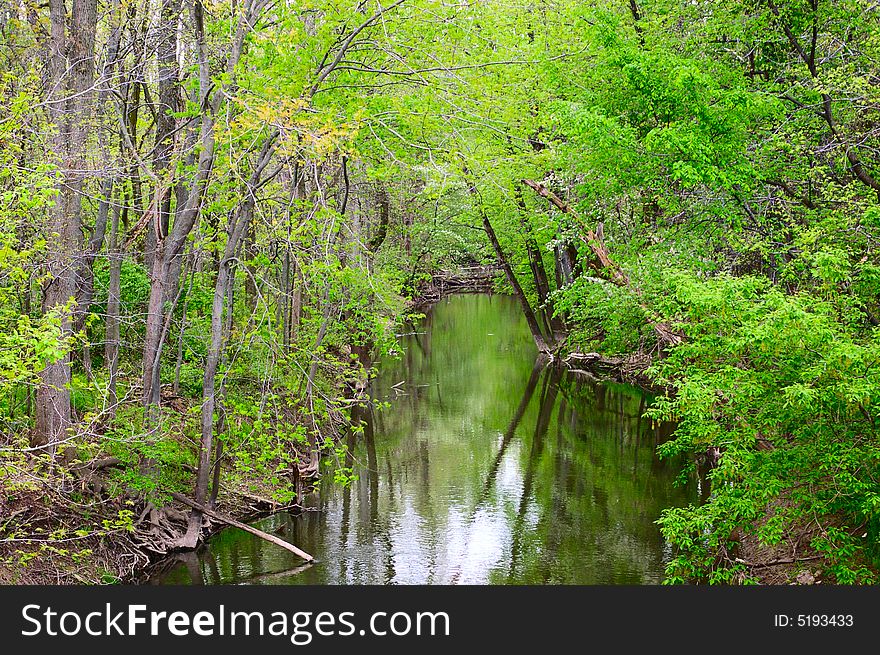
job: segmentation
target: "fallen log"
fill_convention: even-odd
[[[270,534],[221,514],[207,507],[196,502],[180,493],[172,492],[171,495],[174,499],[190,507],[199,511],[208,516],[228,525],[238,528],[269,542],[279,546],[289,551],[308,562],[314,561],[314,557],[286,541],[274,535]]]

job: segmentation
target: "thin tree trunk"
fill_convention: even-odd
[[[565,329],[559,319],[555,317],[553,309],[549,302],[550,292],[550,286],[544,265],[544,261],[527,216],[528,211],[520,188],[517,186],[514,191],[515,200],[520,212],[520,220],[523,231],[525,244],[530,267],[533,277],[543,320],[548,334],[552,336],[555,342],[557,335],[562,335]]]
[[[386,239],[390,218],[390,200],[388,191],[384,186],[380,186],[377,192],[377,201],[379,217],[379,221],[374,235],[371,239],[368,245],[369,251],[374,254],[377,252]]]
[[[291,300],[290,293],[290,265],[291,261],[289,243],[285,243],[285,249],[282,266],[280,292],[278,298],[278,324],[280,325],[282,333],[282,347],[285,354],[289,353],[290,339],[290,304]]]
[[[288,337],[288,344],[297,337],[302,319],[303,291],[304,280],[302,271],[298,264],[298,261],[294,258],[292,261],[292,282],[289,323],[290,333]]]
[[[516,298],[520,305],[538,350],[544,354],[551,354],[551,349],[541,330],[540,326],[530,305],[524,291],[511,267],[506,255],[501,247],[487,214],[474,182],[468,180],[468,191],[482,220],[483,227],[495,253],[497,259],[502,268],[509,283],[513,289]],[[469,178],[469,172],[465,170],[465,176]]]
[[[120,215],[120,209],[118,204],[113,208],[108,246],[109,274],[106,324],[105,331],[105,365],[108,370],[109,377],[108,386],[108,399],[111,416],[115,416],[117,401],[117,377],[120,340],[120,316],[121,272],[122,254],[118,247]],[[126,197],[122,193],[120,198]]]
[[[279,133],[274,132],[265,141],[256,166],[248,182],[244,199],[230,218],[227,241],[223,258],[220,263],[215,285],[211,319],[211,337],[205,365],[201,419],[201,437],[199,447],[198,465],[194,495],[196,505],[204,505],[207,498],[214,438],[214,414],[217,404],[216,377],[223,347],[224,325],[224,311],[231,312],[232,308],[225,309],[225,301],[231,282],[233,259],[253,214],[256,200],[255,195],[263,173],[274,152],[274,143]],[[194,506],[189,518],[187,530],[182,541],[183,547],[192,548],[197,544],[201,528],[202,512]],[[219,460],[215,466],[220,466]]]
[[[30,318],[32,309],[32,282],[29,276],[26,281],[22,301],[22,313]],[[32,418],[33,409],[34,389],[30,383],[25,386],[25,414],[28,418]]]
[[[203,380],[203,397],[201,415],[201,436],[194,499],[196,503],[204,506],[207,495],[213,448],[214,424],[214,414],[216,402],[215,384],[222,343],[222,333],[224,302],[231,261],[228,254],[221,262],[217,277],[212,307],[211,336]],[[187,531],[183,539],[183,547],[192,548],[197,544],[201,527],[202,512],[194,508],[190,515]]]
[[[210,497],[208,501],[208,506],[213,509],[216,505],[220,487],[222,464],[224,453],[224,436],[227,424],[226,397],[228,387],[222,383],[220,391],[220,399],[218,405],[217,439],[213,467],[213,477]],[[234,319],[235,297],[235,271],[233,262],[227,283],[226,318],[223,333],[222,343],[226,344],[222,351],[222,363],[224,367],[228,366],[229,341],[231,336]]]
[[[80,269],[78,273],[76,298],[77,302],[74,330],[78,332],[84,328],[85,320],[90,310],[94,294],[94,262],[103,246],[107,230],[109,210],[115,184],[115,177],[107,174],[101,183],[99,204],[94,228],[88,242],[84,256],[80,263]],[[112,17],[113,25],[106,49],[106,56],[100,78],[96,85],[99,91],[95,108],[100,112],[104,112],[111,108],[111,79],[116,68],[122,34],[122,13],[117,0],[112,9]],[[100,150],[105,161],[109,163],[111,159],[108,141],[102,129],[99,133]],[[91,378],[91,364],[88,339],[83,345],[83,364],[87,373]]]

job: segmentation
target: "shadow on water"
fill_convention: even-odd
[[[515,301],[505,296],[465,295],[442,300],[410,334],[401,337],[402,356],[382,360],[370,392],[374,400],[390,402],[387,408],[360,407],[352,419],[362,427],[347,436],[348,453],[344,464],[353,468],[358,479],[341,489],[326,475],[319,493],[306,500],[312,511],[296,517],[282,511],[259,522],[258,527],[281,535],[316,556],[316,562],[307,566],[285,551],[233,528],[217,534],[198,555],[189,555],[153,583],[324,584],[654,584],[662,581],[664,566],[671,555],[655,522],[664,508],[698,501],[697,484],[673,485],[683,462],[658,460],[655,448],[671,435],[670,425],[656,425],[642,416],[651,399],[637,387],[599,382],[535,360],[537,354]]]

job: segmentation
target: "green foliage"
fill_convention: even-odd
[[[678,421],[675,439],[661,448],[663,455],[705,456],[707,449],[721,449],[720,464],[710,472],[711,497],[700,505],[666,511],[661,521],[663,533],[678,553],[669,568],[669,581],[749,582],[746,565],[737,559],[742,539],[768,547],[803,533],[806,547],[821,555],[824,574],[841,583],[874,583],[880,555],[875,482],[880,461],[876,419],[880,397],[878,321],[878,196],[853,162],[877,180],[876,87],[865,87],[864,75],[876,75],[877,29],[864,20],[862,2],[817,4],[794,2],[757,6],[740,3],[642,3],[638,31],[625,6],[592,6],[585,35],[590,58],[574,85],[553,76],[555,97],[539,105],[538,117],[551,145],[541,156],[553,162],[544,178],[564,190],[591,227],[603,223],[606,245],[632,282],[627,289],[584,275],[554,295],[555,309],[570,325],[569,347],[612,355],[639,350],[662,355],[648,373],[669,391],[649,412],[653,418]],[[682,344],[659,352],[651,324],[662,322],[683,336]],[[802,47],[815,25],[816,60],[796,48],[789,33]],[[852,44],[852,52],[840,59],[826,56],[835,42]],[[589,250],[581,249],[582,264],[594,263]],[[842,100],[859,96],[861,105]],[[571,229],[559,216],[560,230]]]
[[[874,478],[880,464],[875,415],[880,408],[880,375],[875,369],[880,356],[880,332],[860,335],[847,328],[834,303],[806,295],[788,295],[759,277],[722,277],[698,282],[685,273],[669,272],[670,288],[661,302],[665,316],[674,317],[688,338],[652,369],[655,379],[671,386],[675,393],[659,401],[649,412],[654,418],[679,421],[675,439],[662,447],[663,453],[698,452],[712,446],[723,448],[720,465],[711,472],[712,498],[704,505],[667,511],[661,521],[664,533],[683,553],[671,565],[672,579],[707,576],[709,582],[728,581],[741,568],[724,559],[733,551],[732,534],[739,528],[768,545],[780,541],[784,530],[817,520],[827,525],[842,522],[841,527],[814,539],[813,546],[829,556],[829,570],[841,582],[874,582],[876,575],[863,565],[880,555],[880,524]]]
[[[651,375],[671,392],[652,407],[652,417],[679,421],[675,438],[662,453],[695,455],[721,448],[709,502],[664,514],[662,531],[677,550],[669,580],[743,581],[744,567],[733,551],[741,535],[772,545],[813,521],[812,546],[837,582],[872,582],[876,577],[879,498],[877,494],[880,324],[880,168],[878,132],[880,36],[873,6],[863,0],[817,3],[558,1],[536,7],[499,0],[463,3],[411,0],[356,31],[378,3],[318,1],[272,7],[272,20],[251,20],[235,70],[217,65],[236,36],[243,5],[213,2],[204,21],[213,92],[219,91],[210,175],[199,196],[199,216],[186,244],[180,289],[166,289],[160,382],[179,381],[179,398],[149,423],[137,402],[151,281],[143,248],[164,171],[156,166],[156,116],[142,110],[123,141],[116,102],[88,102],[82,163],[76,182],[56,156],[46,74],[38,53],[52,50],[41,6],[25,21],[11,14],[0,27],[0,424],[4,440],[22,449],[42,368],[70,356],[74,373],[70,392],[75,418],[90,421],[107,409],[110,376],[79,364],[84,344],[102,345],[110,271],[105,243],[94,256],[94,303],[41,309],[41,296],[61,270],[70,274],[97,219],[102,185],[113,174],[112,215],[120,219],[116,243],[128,245],[121,264],[121,356],[115,382],[123,400],[103,435],[77,440],[80,456],[111,452],[126,465],[114,473],[115,491],[160,500],[168,489],[186,489],[194,462],[217,282],[224,266],[233,274],[223,305],[214,425],[237,483],[263,482],[278,498],[292,499],[291,471],[311,449],[337,461],[340,483],[346,480],[345,454],[325,440],[345,419],[338,397],[365,378],[355,351],[392,352],[405,305],[436,272],[497,260],[482,231],[486,215],[533,308],[552,309],[569,330],[568,347],[614,355],[638,351],[656,356]],[[199,62],[182,48],[180,120],[170,155],[172,226],[180,217],[179,197],[197,173],[199,115]],[[587,230],[595,231],[630,283],[610,283],[585,241]],[[580,214],[560,213],[520,184],[524,178],[541,181]],[[256,189],[248,186],[271,130],[275,151]],[[254,203],[239,247],[227,252],[239,212]],[[662,322],[682,336],[682,343],[668,349],[651,326]],[[100,15],[97,43],[103,49],[117,15],[111,10]],[[136,70],[142,49],[124,43],[121,69]],[[533,267],[546,271],[552,296],[543,308]],[[56,220],[72,196],[79,200],[62,236]],[[43,465],[18,451],[0,466]],[[577,250],[573,271],[563,271],[559,253]],[[68,326],[80,308],[89,313],[75,337]],[[64,267],[46,267],[62,254]],[[123,38],[140,39],[135,26]]]
[[[633,352],[645,347],[653,338],[652,332],[647,324],[645,312],[631,294],[607,282],[581,277],[554,296],[554,307],[557,313],[567,316],[573,327],[568,338],[569,347],[586,352],[599,351],[610,355]]]
[[[190,484],[190,477],[185,468],[195,465],[195,459],[189,444],[182,437],[180,430],[170,419],[156,427],[156,432],[163,435],[162,439],[150,438],[149,432],[143,429],[143,407],[127,407],[118,412],[113,424],[101,437],[98,448],[121,461],[122,466],[113,470],[110,480],[113,495],[131,494],[162,506],[168,501],[170,491],[186,492]],[[192,430],[193,423],[183,422],[183,428]]]
[[[150,282],[148,273],[143,266],[126,258],[122,260],[120,270],[120,314],[127,315],[142,311],[149,296]],[[94,268],[95,282],[95,304],[92,310],[98,314],[106,314],[106,307],[109,284],[109,261],[104,257],[95,262]]]

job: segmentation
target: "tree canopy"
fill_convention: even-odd
[[[366,385],[371,353],[394,351],[397,327],[434,275],[472,265],[499,264],[498,288],[517,295],[539,348],[553,361],[584,352],[641,369],[665,392],[648,413],[679,425],[662,452],[711,463],[712,496],[704,504],[664,512],[661,530],[676,551],[668,581],[754,582],[746,545],[790,549],[840,584],[876,582],[880,515],[878,416],[880,404],[880,6],[868,0],[593,0],[332,0],[148,0],[0,0],[0,479],[7,496],[70,500],[66,480],[103,467],[118,503],[102,523],[82,519],[85,532],[137,531],[144,518],[175,547],[198,543],[202,514],[190,511],[185,530],[168,507],[172,490],[212,505],[222,482],[289,502],[303,492],[324,457],[337,455],[350,398]],[[61,560],[72,556],[46,541],[40,554]],[[9,546],[4,562],[33,556]],[[35,523],[2,528],[26,534]]]

